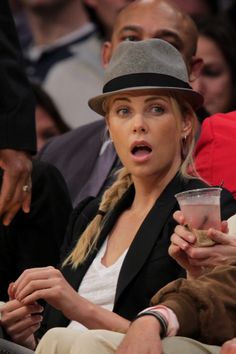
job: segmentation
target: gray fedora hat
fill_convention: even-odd
[[[110,96],[124,92],[143,90],[148,90],[152,89],[164,91],[177,92],[195,109],[199,108],[203,104],[203,99],[202,95],[192,89],[188,83],[188,75],[186,66],[181,54],[170,44],[165,41],[158,39],[149,39],[141,41],[124,41],[118,46],[111,59],[105,71],[103,94],[97,96],[92,98],[88,101],[90,108],[99,114],[105,115],[103,104],[105,99]]]

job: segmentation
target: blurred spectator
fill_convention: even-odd
[[[172,0],[175,4],[185,12],[189,14],[192,18],[201,18],[199,17],[217,13],[218,7],[218,5],[217,0],[187,0],[189,1],[183,0]]]
[[[200,176],[207,182],[212,185],[222,185],[230,191],[236,199],[236,181],[235,177],[236,171],[236,151],[235,147],[236,135],[236,111],[225,113],[226,114],[218,113],[213,115],[204,120],[201,129],[201,133],[196,145],[195,154],[195,167]]]
[[[85,51],[81,45],[80,50],[78,55],[60,63],[52,71],[45,83],[45,87],[52,97],[69,125],[74,128],[101,118],[94,112],[90,112],[86,103],[90,97],[97,94],[101,91],[101,86],[103,75],[103,68],[101,64],[101,46],[96,44],[96,52],[92,42],[89,47],[86,43]],[[100,40],[110,37],[110,34],[117,15],[122,8],[133,0],[83,0],[89,10],[92,20],[95,21],[99,30]]]
[[[70,130],[68,126],[64,121],[57,108],[54,103],[50,97],[40,86],[36,84],[32,84],[33,91],[36,99],[36,126],[37,146],[38,152],[51,137],[57,136],[66,132]]]
[[[134,0],[84,0],[84,3],[87,7],[91,17],[94,22],[96,22],[103,38],[107,40],[110,40],[112,33],[114,24],[116,17],[120,11],[127,5]]]
[[[23,49],[29,45],[32,40],[32,35],[28,21],[27,17],[22,5],[19,1],[20,0],[9,0],[9,2],[12,12],[16,27],[17,32],[22,49]]]
[[[87,105],[87,101],[91,96],[96,95],[100,88],[100,82],[103,75],[103,70],[100,57],[102,40],[99,37],[96,27],[90,20],[88,15],[81,0],[17,0],[22,4],[26,14],[32,31],[33,41],[24,51],[27,73],[31,80],[41,83],[53,99],[68,125],[75,127],[89,121],[93,121],[99,117],[96,113],[88,112]],[[76,57],[76,61],[71,65],[62,66],[59,64],[67,62]],[[76,100],[74,93],[76,91]]]
[[[232,0],[228,6],[225,10],[226,15],[230,22],[231,22],[232,26],[234,26],[234,27],[236,31],[236,25],[235,21],[236,15],[236,1],[234,0]]]
[[[236,53],[235,49],[236,37],[234,30],[230,25],[223,17],[206,17],[201,19],[196,23],[198,24],[199,36],[197,50],[197,55],[203,59],[204,63],[202,71],[198,79],[193,82],[192,85],[194,89],[200,91],[204,95],[205,101],[205,109],[211,114],[228,112],[236,109]]]

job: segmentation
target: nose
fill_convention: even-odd
[[[133,131],[134,133],[143,134],[147,133],[148,129],[147,123],[145,119],[142,114],[136,114],[133,118]]]

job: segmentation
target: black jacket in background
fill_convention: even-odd
[[[7,289],[10,282],[16,280],[23,270],[34,267],[40,267],[50,265],[56,266],[59,262],[60,254],[60,249],[63,242],[68,219],[72,209],[71,204],[65,182],[56,168],[46,163],[38,161],[33,161],[32,184],[32,200],[30,213],[26,214],[21,211],[17,214],[10,225],[6,227],[0,224],[0,300],[8,300]]]
[[[24,71],[23,63],[20,46],[18,40],[13,20],[7,0],[0,0],[0,149],[7,148],[29,151],[31,153],[36,153],[36,143],[34,109],[35,110],[34,98]]]

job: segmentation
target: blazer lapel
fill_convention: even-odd
[[[78,290],[82,280],[89,267],[93,261],[102,245],[105,240],[116,222],[117,219],[122,212],[130,206],[133,200],[134,194],[134,188],[135,187],[131,186],[122,198],[117,204],[107,218],[103,227],[100,234],[96,249],[95,249],[82,265],[81,265],[75,270],[70,267],[72,266],[67,266],[63,268],[63,273],[66,278],[74,289]]]
[[[162,230],[165,224],[176,207],[177,203],[174,195],[183,189],[183,187],[180,178],[177,174],[176,176],[169,184],[162,193],[148,214],[136,235],[128,251],[122,266],[118,280],[118,281],[115,299],[115,305],[125,289],[141,269],[148,258],[158,238],[161,237]]]

